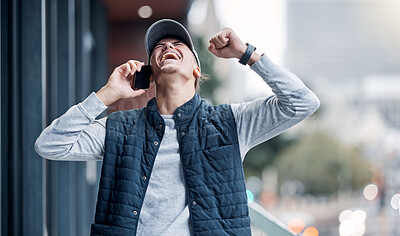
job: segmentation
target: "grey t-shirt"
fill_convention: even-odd
[[[139,222],[137,231],[137,235],[180,235],[185,236],[190,234],[188,219],[189,219],[189,209],[187,205],[186,196],[184,176],[180,160],[177,132],[174,120],[172,115],[162,115],[165,122],[165,132],[158,151],[148,186],[139,218]]]
[[[315,94],[305,86],[297,76],[283,68],[272,63],[267,57],[264,56],[250,67],[272,88],[274,95],[266,98],[260,98],[251,102],[236,104],[231,104],[237,128],[241,156],[243,160],[249,149],[281,133],[311,115],[319,106],[319,101]],[[181,164],[178,150],[179,148],[175,126],[172,116],[163,115],[166,124],[164,136],[157,154],[139,218],[138,235],[160,235],[164,236],[175,235],[190,235],[189,222],[189,212],[186,200],[186,194]],[[102,160],[104,152],[105,126],[106,118],[96,120],[95,118],[107,108],[96,95],[94,92],[81,103],[70,108],[66,113],[55,120],[41,133],[35,144],[35,149],[43,158],[59,160]]]

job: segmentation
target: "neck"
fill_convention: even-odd
[[[169,83],[164,86],[157,86],[156,91],[156,96],[157,106],[160,114],[165,115],[172,115],[177,108],[182,105],[188,101],[193,97],[195,93],[195,89],[192,81],[188,81],[188,82],[183,84],[181,83]]]

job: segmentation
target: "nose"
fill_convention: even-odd
[[[164,44],[164,48],[162,49],[166,50],[170,48],[174,48],[174,44],[171,42],[167,42]]]

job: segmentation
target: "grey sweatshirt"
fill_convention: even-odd
[[[231,105],[237,126],[238,137],[241,156],[243,160],[248,150],[257,145],[279,134],[308,117],[319,107],[319,100],[312,91],[308,89],[298,77],[284,68],[273,64],[265,55],[250,67],[272,88],[274,95],[249,102]],[[139,218],[137,235],[160,235],[164,236],[173,235],[190,235],[189,220],[189,212],[186,200],[183,172],[180,161],[178,140],[173,116],[163,115],[166,124],[164,136],[157,154]],[[96,120],[95,118],[107,108],[96,95],[93,93],[82,102],[72,107],[64,114],[52,122],[41,134],[36,141],[35,149],[38,154],[47,159],[80,161],[93,160],[102,160],[104,152],[104,143],[106,131],[105,124],[107,118]]]

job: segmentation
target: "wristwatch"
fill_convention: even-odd
[[[246,51],[245,52],[239,61],[239,63],[244,64],[242,65],[246,65],[250,58],[252,54],[256,49],[256,47],[248,43],[246,43],[247,47]]]

